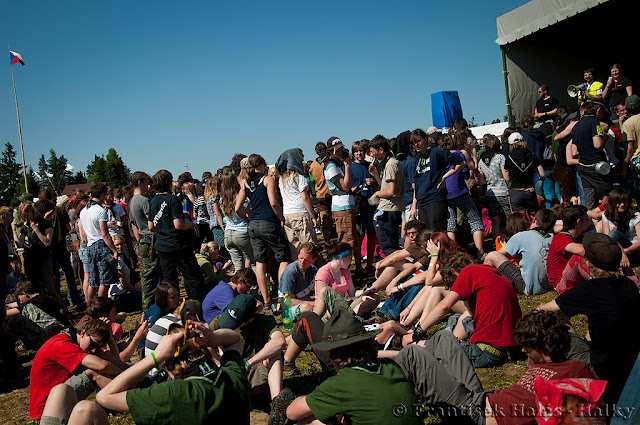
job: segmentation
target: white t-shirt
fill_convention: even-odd
[[[286,178],[281,177],[279,180],[279,188],[283,203],[283,214],[294,214],[306,212],[301,194],[308,186],[306,177],[298,174],[296,177]]]
[[[90,246],[99,240],[102,240],[102,235],[100,229],[100,222],[108,222],[107,211],[100,205],[94,204],[89,208],[83,208],[80,212],[80,224],[87,237],[87,246]]]
[[[325,166],[324,175],[330,192],[332,196],[331,199],[331,211],[345,211],[352,210],[355,205],[355,198],[349,193],[336,186],[332,180],[337,177],[341,179],[344,174],[341,168],[333,161],[329,161]]]

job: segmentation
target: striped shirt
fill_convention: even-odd
[[[155,350],[164,335],[166,335],[170,326],[175,323],[181,324],[181,318],[171,313],[158,319],[150,328],[146,337],[145,344],[145,357],[149,356],[151,352]]]

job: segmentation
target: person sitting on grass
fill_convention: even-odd
[[[395,251],[375,264],[375,275],[376,279],[372,285],[365,290],[365,294],[372,294],[384,289],[401,273],[406,272],[403,276],[407,276],[419,269],[416,262],[427,254],[425,250],[416,242],[418,236],[425,231],[424,224],[417,220],[410,220],[405,225],[405,236],[403,248]]]
[[[321,340],[314,344],[314,350],[328,353],[331,364],[338,371],[336,375],[328,378],[319,385],[308,395],[297,397],[288,407],[286,411],[289,420],[299,423],[310,423],[316,420],[326,424],[338,418],[339,423],[346,421],[353,424],[422,424],[422,419],[417,416],[413,410],[415,399],[412,386],[399,366],[392,361],[377,359],[377,346],[373,339],[375,333],[365,331],[361,322],[354,317],[348,310],[338,309],[324,327]],[[404,410],[397,407],[404,406]]]
[[[514,326],[521,316],[521,310],[515,290],[510,282],[505,278],[492,266],[476,264],[470,264],[460,271],[447,295],[425,316],[421,318],[411,333],[403,338],[404,345],[425,339],[429,328],[443,319],[461,299],[469,305],[469,311],[449,319],[455,337],[475,367],[490,367],[503,363],[507,357],[507,350],[515,345],[512,333]],[[452,272],[453,276],[457,274],[456,270]],[[455,326],[452,322],[457,319]]]
[[[282,370],[282,351],[286,345],[284,334],[278,329],[276,321],[272,315],[260,314],[256,312],[257,302],[256,297],[246,294],[240,294],[235,296],[222,315],[212,321],[209,328],[216,329],[222,328],[236,330],[241,334],[244,344],[242,353],[248,372],[251,394],[260,392],[266,383],[269,389],[271,404],[270,424],[285,423],[285,408],[294,398],[292,391],[287,388],[283,389]]]
[[[14,339],[21,340],[27,348],[36,350],[50,337],[60,332],[65,326],[59,321],[32,302],[39,297],[38,293],[28,294],[29,285],[20,283],[14,293],[6,297],[6,302],[4,307],[5,321],[5,329]]]
[[[299,317],[300,313],[304,311],[308,311],[313,309],[313,299],[316,273],[318,269],[315,264],[320,257],[320,250],[317,245],[310,243],[304,243],[299,248],[297,259],[288,265],[285,269],[279,282],[279,298],[288,294],[293,310],[294,309],[292,317]]]
[[[205,297],[202,303],[203,320],[208,323],[220,315],[236,295],[247,293],[253,287],[257,287],[257,279],[255,274],[251,268],[246,268],[238,271],[232,276],[229,282],[222,281],[212,288]]]
[[[313,310],[320,318],[327,312],[327,307],[333,305],[332,299],[338,297],[344,298],[347,302],[355,296],[355,289],[349,268],[351,263],[353,252],[351,245],[345,243],[341,243],[330,252],[331,260],[319,269],[316,274],[315,283],[315,300]],[[330,315],[333,312],[329,311]]]
[[[108,383],[111,378],[122,371],[120,364],[108,352],[102,351],[113,342],[109,327],[105,322],[86,316],[76,324],[75,329],[60,333],[47,340],[36,353],[30,370],[29,417],[44,424],[63,424],[78,401],[87,398],[97,387],[102,387]]]
[[[124,331],[122,325],[118,322],[116,306],[112,299],[104,297],[95,297],[87,309],[87,313],[92,319],[101,320],[109,326],[113,337],[116,343],[118,350],[118,356],[122,362],[128,362],[141,341],[144,341],[148,330],[148,321],[143,319],[136,331],[128,343],[122,340],[122,349],[120,349],[120,343],[124,335]]]
[[[170,282],[163,281],[165,282],[160,282],[154,290],[154,303],[147,308],[143,313],[143,318],[148,321],[149,326],[153,326],[158,319],[174,311],[178,306],[180,302],[180,298],[178,288]]]
[[[393,358],[413,385],[415,393],[425,403],[427,408],[438,406],[440,411],[469,417],[473,423],[480,425],[536,425],[537,405],[533,384],[536,379],[552,380],[568,378],[594,378],[592,371],[585,363],[567,358],[571,340],[568,324],[558,314],[547,312],[532,312],[522,317],[514,330],[514,339],[527,355],[528,361],[527,369],[514,385],[492,392],[485,392],[471,362],[451,332],[444,330],[439,332],[431,339],[423,343],[410,345],[399,351],[380,351],[379,356],[385,358]],[[442,409],[443,405],[450,409]]]
[[[145,342],[145,349],[144,351],[145,357],[150,355],[151,353],[157,346],[161,340],[168,332],[171,326],[177,324],[184,324],[188,320],[200,321],[201,303],[197,300],[188,299],[183,301],[173,312],[166,315],[157,320],[149,329]]]
[[[518,293],[529,295],[543,293],[546,289],[547,274],[546,261],[547,254],[551,240],[551,235],[556,219],[552,211],[548,209],[542,209],[536,212],[529,230],[518,232],[509,239],[503,248],[489,253],[485,258],[484,263],[493,266],[504,276],[512,282]],[[514,265],[509,257],[515,257],[520,255],[519,268]]]
[[[233,264],[229,261],[223,264],[224,259],[220,256],[220,245],[216,242],[210,241],[201,245],[199,253],[196,253],[196,259],[201,271],[203,275],[205,288],[211,288],[218,284],[221,280],[226,280],[226,275],[225,273]]]
[[[584,237],[583,242],[585,258],[591,269],[592,275],[597,276],[559,295],[556,299],[537,307],[545,311],[558,311],[570,317],[580,314],[587,315],[591,341],[590,346],[590,363],[599,377],[609,381],[605,394],[605,401],[615,403],[628,377],[640,349],[640,329],[636,326],[631,326],[640,310],[640,297],[637,286],[630,280],[619,272],[620,263],[622,252],[618,244],[606,235],[598,234],[589,234]]]
[[[213,332],[204,323],[190,322],[187,329],[179,325],[173,325],[169,334],[164,337],[152,355],[143,359],[116,377],[96,395],[96,401],[83,401],[74,408],[68,423],[107,425],[107,412],[130,413],[136,425],[189,424],[250,424],[250,412],[246,371],[240,353],[240,335],[224,328]],[[152,368],[163,368],[172,379],[143,388],[137,388]],[[209,353],[219,349],[224,351],[218,367]]]

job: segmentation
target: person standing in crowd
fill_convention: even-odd
[[[316,207],[318,207],[320,224],[324,240],[329,242],[334,236],[333,220],[331,213],[331,196],[324,174],[324,170],[326,163],[329,158],[327,144],[319,142],[315,145],[316,159],[309,165],[309,171],[315,183],[315,191]]]
[[[444,183],[446,179],[455,172],[455,166],[462,162],[460,158],[434,144],[430,144],[427,134],[422,129],[415,129],[411,135],[411,142],[415,145],[417,153],[417,163],[414,175],[414,194],[410,217],[417,217],[426,224],[427,230],[445,232],[447,227],[447,221],[448,213]]]
[[[284,229],[291,246],[292,255],[295,256],[301,245],[306,243],[315,242],[315,234],[316,220],[304,167],[304,156],[301,148],[293,148],[282,153],[276,162],[276,168],[280,175],[278,184],[282,201],[282,206],[284,218]]]
[[[196,243],[198,246],[202,244],[211,241],[212,237],[210,223],[211,218],[209,214],[203,189],[200,185],[194,185],[193,189],[195,199],[193,204],[194,212],[194,226],[197,227],[196,236]]]
[[[351,192],[351,159],[348,150],[344,147],[341,139],[335,136],[328,139],[327,144],[330,153],[330,157],[326,162],[324,170],[324,176],[331,195],[331,211],[337,235],[337,243],[345,243],[351,246],[354,250],[356,272],[360,274],[361,268],[360,239],[355,226],[355,199]]]
[[[80,212],[80,225],[87,240],[87,262],[89,266],[89,283],[87,304],[96,294],[101,297],[106,296],[109,286],[118,282],[116,263],[118,254],[108,229],[108,216],[106,210],[103,206],[107,195],[107,187],[101,183],[96,183],[90,189],[91,198],[87,204]]]
[[[544,311],[559,311],[570,317],[580,313],[586,315],[588,319],[590,342],[590,363],[599,377],[608,381],[604,398],[607,403],[616,403],[640,350],[640,328],[628,325],[633,323],[640,308],[640,296],[637,286],[626,277],[619,273],[622,251],[617,243],[605,235],[596,233],[585,236],[583,242],[585,257],[596,277],[586,281],[562,294],[555,299],[537,308]]]
[[[494,135],[489,134],[485,134],[483,138],[485,148],[478,161],[478,170],[483,175],[487,185],[485,196],[485,201],[488,206],[490,215],[492,222],[492,229],[495,237],[502,232],[504,220],[512,213],[509,195],[509,191],[506,179],[507,172],[505,167],[506,163],[505,155],[501,151],[500,139]]]
[[[131,224],[132,233],[135,244],[135,248],[139,263],[140,268],[141,288],[142,293],[143,309],[147,309],[153,302],[155,289],[159,281],[159,269],[157,257],[153,251],[153,235],[148,226],[149,208],[149,201],[148,196],[151,183],[151,179],[149,175],[141,171],[135,171],[131,177],[134,193],[129,202],[129,220]]]
[[[235,213],[240,214],[245,210],[244,201],[249,198],[250,209],[249,214],[249,235],[256,262],[256,271],[259,290],[265,305],[271,304],[271,295],[267,276],[268,250],[271,249],[278,267],[278,276],[274,276],[274,283],[279,279],[287,265],[290,258],[290,250],[288,241],[282,225],[284,218],[279,201],[275,177],[268,173],[267,164],[263,157],[257,154],[251,154],[248,159],[249,168],[247,178],[240,182],[240,189],[235,202]]]
[[[152,178],[153,185],[156,191],[155,195],[151,200],[149,205],[148,226],[150,231],[154,232],[154,248],[158,256],[159,267],[162,280],[178,283],[178,271],[182,274],[185,287],[188,297],[194,299],[200,299],[203,289],[203,278],[192,250],[192,240],[194,228],[193,222],[186,219],[179,197],[170,193],[173,178],[171,173],[166,170],[159,170]]]
[[[553,121],[557,116],[559,105],[559,101],[554,97],[551,94],[548,86],[543,84],[539,87],[537,92],[539,97],[536,103],[533,111],[533,115],[536,122],[543,123],[550,120]]]
[[[208,222],[209,228],[205,231],[213,238],[212,240],[216,242],[221,246],[224,246],[225,234],[225,224],[222,212],[220,209],[220,199],[221,191],[225,188],[221,184],[221,180],[223,176],[217,174],[205,180],[204,197],[205,205],[208,217]],[[231,209],[233,206],[233,201],[232,203]],[[235,192],[237,195],[237,190]]]
[[[220,180],[220,196],[216,208],[220,210],[218,215],[222,217],[224,228],[224,245],[229,253],[236,273],[244,268],[250,268],[255,262],[249,234],[248,223],[246,218],[248,215],[248,198],[243,204],[239,213],[235,212],[235,202],[237,194],[241,191],[237,176],[233,172],[222,173]]]
[[[401,237],[404,238],[406,229],[405,227],[407,222],[411,221],[410,217],[413,198],[413,187],[415,171],[417,163],[416,151],[414,143],[411,140],[411,131],[405,131],[396,136],[396,139],[403,143],[408,145],[408,151],[406,157],[403,159],[399,159],[401,163],[404,175],[403,202],[402,222]]]
[[[622,66],[619,64],[613,64],[610,68],[610,75],[602,93],[602,97],[605,101],[613,115],[615,115],[615,107],[619,104],[624,104],[625,98],[633,94],[633,88],[631,80],[624,76]]]
[[[369,155],[381,162],[385,162],[384,170],[380,180],[380,189],[372,195],[380,200],[374,218],[378,241],[385,255],[389,255],[393,252],[400,248],[400,230],[402,222],[404,179],[404,173],[399,161],[392,154],[388,141],[385,139],[379,139],[372,141],[369,145]]]
[[[630,162],[630,168],[628,175],[632,180],[630,184],[633,194],[637,197],[640,193],[640,104],[640,97],[637,95],[630,95],[625,100],[625,109],[627,117],[623,120],[621,124],[622,140],[633,153]]]
[[[356,204],[356,227],[363,237],[363,246],[366,242],[365,252],[367,265],[367,271],[373,268],[376,244],[376,232],[374,222],[374,218],[375,207],[371,206],[368,201],[369,197],[373,194],[377,184],[369,169],[371,164],[365,159],[369,145],[369,141],[365,139],[352,143],[352,153],[353,161],[351,165],[352,178],[351,183],[351,190],[355,198]],[[362,251],[362,247],[355,248]]]
[[[572,142],[577,148],[579,163],[578,167],[584,195],[584,205],[589,209],[594,208],[600,199],[610,191],[610,179],[606,176],[599,173],[596,169],[597,164],[607,160],[604,150],[605,139],[603,131],[596,116],[596,106],[591,102],[585,102],[580,107],[580,119],[573,128],[571,134]]]
[[[529,148],[527,143],[519,132],[513,132],[508,136],[509,152],[506,158],[505,165],[505,169],[507,172],[505,176],[506,180],[509,184],[509,195],[511,208],[513,212],[520,211],[532,212],[536,210],[537,206],[537,199],[533,183],[535,174],[537,167],[537,163],[533,154]]]

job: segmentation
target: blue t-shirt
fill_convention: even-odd
[[[299,299],[309,299],[314,289],[315,277],[317,270],[315,266],[311,265],[305,272],[301,268],[298,260],[297,260],[287,265],[279,281],[279,296],[283,296],[287,293],[294,298]]]
[[[203,318],[208,323],[215,318],[219,316],[230,303],[235,295],[234,291],[228,283],[221,280],[205,297],[202,303]]]
[[[365,161],[361,163],[357,162],[353,162],[351,165],[351,186],[355,189],[354,192],[363,196],[367,198],[371,195],[371,190],[366,184],[366,178],[371,178],[371,176],[368,169],[369,163]]]
[[[415,172],[417,164],[417,157],[409,154],[406,158],[400,161],[402,167],[404,171],[404,177],[405,177],[403,202],[405,207],[412,204],[413,198],[413,187]]]
[[[536,230],[526,230],[528,231],[518,232],[509,239],[505,247],[506,252],[512,256],[521,255],[520,268],[525,285],[524,294],[539,294],[545,291],[547,287],[547,254],[552,237],[548,234],[544,234]]]
[[[145,310],[143,314],[143,318],[148,321],[148,325],[149,327],[153,326],[158,319],[166,314],[158,305],[154,303]]]
[[[430,148],[428,152],[418,155],[414,176],[414,180],[416,188],[416,197],[418,205],[425,205],[431,203],[445,200],[445,195],[444,184],[438,188],[437,186],[441,178],[446,172],[449,165],[453,165],[461,163],[459,157],[454,156],[448,151],[436,146]]]

